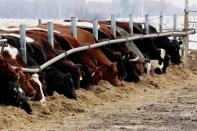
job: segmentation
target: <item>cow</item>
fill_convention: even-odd
[[[18,84],[18,80],[20,76],[11,66],[1,55],[0,58],[0,93],[0,104],[10,105],[22,108],[23,109],[29,114],[31,114],[32,110],[30,105],[29,104],[19,83]]]
[[[54,91],[55,91],[60,94],[64,94],[62,95],[66,96],[71,99],[77,99],[76,92],[75,94],[75,90],[74,88],[70,88],[70,85],[73,85],[73,81],[70,73],[63,73],[55,68],[54,67],[50,67],[48,68],[47,68],[43,71],[47,72],[46,78],[47,84],[47,93],[49,96],[53,95]],[[55,83],[57,84],[54,84]]]

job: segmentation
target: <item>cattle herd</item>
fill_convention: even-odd
[[[134,82],[136,83],[140,80],[140,76],[144,74],[151,75],[158,74],[162,74],[166,72],[167,68],[170,63],[177,64],[181,64],[180,47],[183,41],[174,39],[171,40],[167,37],[149,38],[113,44],[83,51],[69,55],[48,67],[37,73],[31,73],[23,72],[22,67],[30,68],[37,67],[41,65],[49,60],[70,49],[97,43],[102,41],[111,40],[123,37],[128,37],[131,32],[130,31],[129,22],[116,22],[117,29],[115,38],[111,29],[110,21],[99,21],[98,32],[98,39],[96,39],[92,33],[92,21],[85,21],[79,20],[77,28],[77,40],[71,34],[71,27],[68,21],[54,23],[54,47],[51,46],[48,40],[47,24],[42,24],[38,26],[26,28],[27,63],[24,62],[21,55],[20,46],[20,32],[18,28],[12,27],[4,29],[0,29],[0,37],[8,40],[4,47],[0,46],[1,50],[0,61],[0,103],[4,105],[10,105],[22,108],[29,114],[31,114],[32,110],[28,101],[39,101],[42,103],[46,101],[45,97],[53,95],[54,92],[61,94],[70,99],[77,99],[75,91],[80,88],[88,90],[91,85],[95,85],[101,80],[105,80],[116,87],[119,86],[120,81]],[[134,23],[133,28],[134,34],[145,34],[145,27],[143,23]],[[149,33],[157,33],[157,30],[153,27],[149,25]],[[18,68],[13,68],[14,66]]]

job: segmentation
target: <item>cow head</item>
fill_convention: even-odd
[[[81,65],[79,64],[74,64],[71,68],[71,70],[70,70],[73,81],[73,82],[75,89],[79,89],[80,87],[80,78],[82,78],[80,71]]]
[[[26,99],[25,93],[24,92],[21,88],[19,84],[15,82],[8,82],[8,85],[7,85],[5,94],[8,96],[6,96],[7,98],[7,103],[5,104],[10,104],[14,106],[19,107],[23,109],[29,114],[31,114],[32,110],[29,104]]]
[[[70,73],[66,73],[66,74],[63,75],[65,76],[60,77],[60,79],[57,85],[58,88],[55,90],[60,94],[62,94],[67,97],[71,99],[76,99],[77,97],[75,91],[75,89],[73,85],[73,81]]]
[[[46,80],[47,86],[46,88],[48,96],[49,95],[53,95],[54,90],[55,91],[59,93],[60,94],[62,94],[67,97],[72,99],[76,99],[77,97],[75,92],[75,88],[74,87],[72,78],[70,73],[64,73],[64,74],[58,70],[54,68],[48,68],[45,70],[46,74],[46,78],[45,76]]]
[[[141,71],[145,69],[141,69],[141,64],[139,62],[139,58],[138,56],[134,57],[133,58],[133,54],[130,52],[131,53],[126,53],[123,57],[124,61],[124,65],[127,72],[127,78],[126,76],[125,81],[130,82],[138,82],[140,80],[139,76],[140,72],[144,72],[143,71]]]
[[[137,68],[136,69],[136,64],[131,62],[125,62],[125,64],[124,64],[127,71],[127,78],[126,76],[125,81],[129,82],[133,82],[137,83],[139,80],[140,82],[140,80]]]
[[[83,88],[87,90],[91,89],[90,88],[90,85],[93,84],[98,84],[98,83],[101,79],[102,73],[101,75],[101,71],[97,68],[95,69],[91,69],[84,65],[81,67],[81,71],[82,81],[81,79],[80,84],[81,88]]]
[[[181,43],[182,44],[181,40],[179,43],[177,40],[172,40],[169,47],[168,46],[167,54],[169,54],[171,59],[171,62],[175,64],[180,64],[181,62],[180,47]]]
[[[94,68],[96,69],[90,69],[91,71],[91,84],[93,85],[97,85],[100,80],[102,80],[102,76],[103,66],[99,66],[99,67]]]
[[[127,77],[127,74],[126,70],[124,66],[124,61],[122,57],[120,52],[116,52],[115,54],[114,52],[114,59],[115,59],[117,63],[118,75],[120,79],[123,79]]]
[[[117,86],[119,85],[118,72],[117,67],[117,63],[115,62],[111,64],[103,67],[102,75],[102,79],[107,81],[111,83],[112,85]]]
[[[36,91],[32,85],[31,86],[30,80],[28,74],[25,74],[22,70],[21,68],[16,68],[15,70],[19,75],[18,83],[19,82],[21,86],[21,87],[24,91],[26,95],[32,97],[36,95]]]
[[[70,73],[73,80],[74,87],[75,89],[79,89],[80,87],[80,73],[81,75],[80,69],[81,65],[79,64],[74,64],[72,61],[68,60],[65,59],[65,60],[58,62],[57,62],[55,67],[59,70],[64,73],[68,73],[68,72]]]

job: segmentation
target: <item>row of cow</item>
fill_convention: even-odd
[[[54,23],[54,49],[48,41],[47,23],[34,27],[30,27],[26,29],[27,63],[24,63],[20,51],[20,42],[19,29],[12,27],[4,29],[0,29],[0,37],[7,40],[5,47],[1,47],[0,66],[0,103],[2,104],[20,107],[30,114],[32,111],[31,107],[28,103],[28,100],[40,101],[42,103],[46,101],[44,97],[53,95],[54,91],[67,97],[73,99],[77,99],[75,91],[76,89],[83,88],[87,90],[93,85],[97,84],[101,80],[105,80],[115,86],[119,86],[119,82],[122,80],[129,82],[136,82],[140,81],[140,76],[144,74],[152,74],[154,73],[161,74],[165,73],[169,63],[179,64],[181,63],[181,59],[179,51],[182,42],[175,39],[171,40],[167,37],[149,38],[113,44],[83,51],[69,55],[38,73],[27,73],[22,71],[21,67],[32,68],[43,64],[49,60],[70,49],[93,44],[106,40],[111,40],[123,37],[128,37],[130,33],[129,22],[116,22],[117,27],[116,36],[115,38],[111,29],[110,21],[99,21],[98,39],[95,38],[92,33],[92,21],[82,21],[78,22],[77,33],[77,40],[71,34],[71,29],[70,22],[65,21],[63,22]],[[144,24],[138,23],[134,23],[133,29],[135,34],[145,34]],[[150,25],[150,33],[157,33],[156,29]]]

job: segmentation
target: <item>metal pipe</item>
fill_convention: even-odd
[[[190,12],[197,13],[197,10],[188,10],[188,12]]]
[[[189,42],[196,43],[197,43],[197,41],[193,40],[189,40]]]
[[[196,24],[197,22],[197,21],[189,21],[189,23],[191,23]]]
[[[0,39],[0,42],[7,42],[7,39]]]
[[[144,35],[138,35],[126,38],[117,39],[113,40],[105,41],[93,44],[89,46],[84,46],[76,48],[71,49],[57,56],[43,64],[39,67],[32,69],[34,68],[22,68],[23,71],[26,72],[34,73],[35,71],[35,73],[40,71],[44,69],[54,63],[65,57],[67,54],[67,56],[76,52],[82,51],[90,49],[95,48],[102,46],[111,44],[124,42],[129,41],[137,40],[138,39],[151,38],[155,37],[170,36],[183,36],[188,34],[192,34],[196,32],[195,31],[193,28],[193,30],[181,32],[170,32],[154,34]],[[15,66],[14,68],[16,68]]]

